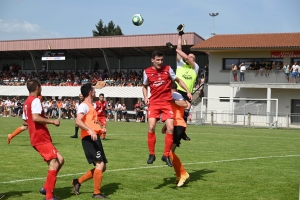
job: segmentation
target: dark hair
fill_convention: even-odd
[[[173,80],[171,84],[171,89],[176,89],[177,91],[177,85]]]
[[[92,91],[93,87],[92,88],[92,83],[87,83],[81,86],[81,94],[82,94],[84,98],[88,97],[90,91]]]
[[[103,96],[104,98],[104,94],[102,93],[100,93],[99,96]]]
[[[164,56],[164,53],[160,51],[153,51],[151,57],[153,60],[157,55],[159,57]]]
[[[27,88],[30,93],[35,91],[36,89],[36,87],[41,87],[41,83],[37,80],[33,79],[31,81],[30,79],[27,83]]]

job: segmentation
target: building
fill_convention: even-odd
[[[164,63],[169,65],[175,69],[176,67],[176,55],[174,51],[169,50],[166,46],[167,41],[177,45],[178,34],[158,34],[113,36],[95,37],[71,38],[40,39],[30,40],[20,40],[0,41],[0,66],[15,64],[19,66],[21,71],[32,72],[38,74],[44,71],[80,71],[81,73],[106,70],[111,75],[116,71],[141,71],[147,67],[151,66],[151,53],[155,50],[163,51],[165,55]],[[129,110],[137,100],[143,97],[141,88],[124,88],[113,87],[109,89],[103,87],[103,90],[97,89],[98,95],[101,91],[106,93],[106,97],[120,100],[122,103],[126,103]],[[43,89],[43,96],[70,96],[77,97],[80,91],[78,86],[74,88],[66,87],[50,87]],[[14,96],[27,95],[26,87],[22,86],[0,86],[0,96]],[[195,33],[186,33],[183,37],[186,43],[183,47],[183,51],[190,52],[190,47],[205,40]],[[208,55],[202,52],[195,52],[196,59],[201,67],[208,63]],[[124,98],[123,94],[128,97]]]
[[[197,51],[206,52],[209,56],[209,73],[206,91],[206,96],[216,98],[242,98],[265,99],[278,99],[278,115],[283,117],[277,121],[284,125],[286,115],[289,114],[291,123],[300,123],[300,82],[299,77],[296,79],[297,83],[289,83],[284,72],[279,70],[287,62],[290,66],[295,62],[300,61],[300,33],[271,33],[269,34],[242,34],[216,35],[191,47],[191,51]],[[232,63],[238,66],[244,62],[247,69],[244,74],[245,79],[243,82],[239,81],[234,81],[231,69]],[[266,112],[273,112],[270,101],[266,101]],[[233,106],[234,102],[230,99],[230,108],[224,108],[230,112],[234,112],[235,108]],[[267,123],[271,123],[274,121],[267,119]],[[292,81],[291,72],[289,79]],[[262,102],[257,102],[257,104],[262,104]],[[240,77],[240,72],[237,76]]]

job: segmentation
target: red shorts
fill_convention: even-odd
[[[106,116],[98,116],[98,119],[102,126],[106,127]]]
[[[58,152],[56,148],[54,147],[52,143],[45,143],[47,144],[38,145],[33,147],[35,150],[39,152],[42,157],[43,157],[45,162],[46,162],[53,159],[57,158],[57,154]]]
[[[163,102],[159,103],[151,104],[151,101],[148,110],[148,118],[154,118],[159,119],[161,118],[163,122],[168,119],[172,119],[174,118],[174,114],[172,109],[171,102],[169,101],[165,102]]]

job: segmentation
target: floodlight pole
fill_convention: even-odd
[[[220,14],[218,13],[209,13],[209,15],[213,18],[213,22],[212,31],[211,35],[215,35],[214,28],[214,18]]]

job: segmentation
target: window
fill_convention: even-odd
[[[230,102],[230,97],[218,97],[220,98],[220,102]],[[238,97],[233,97],[236,99],[233,99],[233,102],[237,102],[237,103],[241,101],[235,98],[240,98]],[[222,98],[224,99],[221,99]],[[225,100],[225,98],[226,98],[226,99]]]
[[[283,63],[283,58],[223,58],[223,65],[222,69],[225,70],[231,70],[232,63],[238,66],[242,63],[245,63],[246,69],[259,69],[261,64],[262,65],[263,65],[270,68],[272,67],[272,63],[279,63],[279,62]],[[295,60],[299,60],[300,62],[300,59],[293,59]]]

